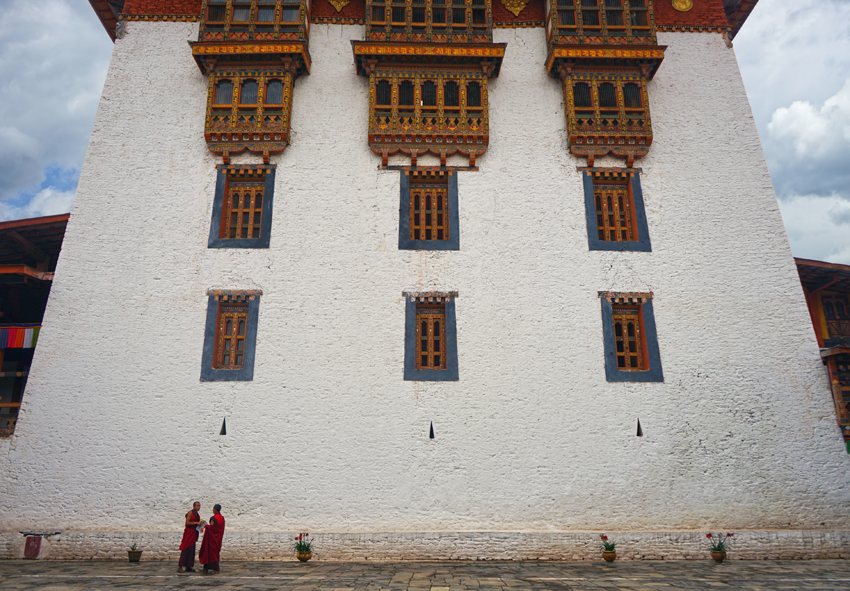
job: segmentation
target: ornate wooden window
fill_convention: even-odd
[[[663,379],[651,293],[630,293],[600,292],[602,307],[603,335],[605,354],[606,379],[610,382],[632,381],[637,382],[659,382]]]
[[[268,248],[270,241],[271,221],[274,190],[275,167],[267,165],[226,165],[218,168],[216,191],[208,247],[213,248]]]
[[[459,42],[466,43],[489,43],[492,39],[492,19],[490,2],[482,0],[367,0],[366,13],[368,17],[366,39],[373,41],[403,41],[445,43]]]
[[[267,157],[269,153],[283,151],[289,142],[292,88],[294,76],[291,69],[254,68],[248,69],[235,68],[215,70],[209,77],[209,95],[205,131],[205,137],[212,152],[227,155],[247,150],[262,154]]]
[[[641,371],[645,370],[644,360],[646,356],[644,352],[645,348],[644,335],[642,327],[642,316],[640,306],[636,305],[612,305],[617,364],[620,371]]]
[[[409,210],[410,240],[447,240],[450,234],[449,219],[448,175],[413,175],[410,179],[410,199]]]
[[[261,291],[238,291],[216,290],[208,292],[208,302],[201,376],[201,381],[251,381],[253,376],[259,305]]]
[[[487,76],[479,71],[431,71],[425,68],[418,70],[380,70],[370,74],[370,118],[369,143],[374,152],[387,156],[400,151],[410,155],[429,152],[443,156],[459,152],[470,156],[472,166],[476,155],[484,152],[489,139],[487,93]]]
[[[839,344],[850,344],[850,307],[847,296],[843,294],[826,294],[821,296],[821,301],[823,309],[827,332],[824,339],[828,340],[827,346],[835,346]]]
[[[646,90],[646,80],[641,71],[636,68],[617,71],[575,69],[564,73],[564,90],[567,108],[566,112],[570,149],[573,154],[585,156],[600,156],[608,153],[633,158],[645,155],[652,141],[652,130]]]
[[[588,234],[589,250],[637,251],[650,252],[651,246],[639,172],[633,169],[605,168],[594,168],[585,170],[583,177]]]
[[[416,370],[444,370],[446,366],[446,316],[444,304],[419,304],[416,308]]]
[[[459,224],[457,175],[455,171],[428,167],[401,171],[400,186],[399,250],[459,250]]]
[[[550,10],[547,29],[550,43],[561,44],[639,44],[656,44],[655,24],[652,9],[652,0],[550,0]]]
[[[453,293],[405,293],[406,300],[405,359],[405,380],[439,381],[458,380],[456,327],[454,299],[457,295]]]
[[[245,341],[247,330],[248,303],[231,303],[219,302],[215,352],[213,365],[213,369],[241,369],[244,363],[245,347]]]
[[[630,184],[628,177],[607,177],[601,176],[594,180],[594,199],[597,229],[599,240],[620,242],[633,241],[637,240],[637,230]]]
[[[228,183],[227,194],[225,198],[225,211],[222,217],[221,238],[232,239],[242,238],[253,239],[260,238],[265,181],[264,177],[247,180],[237,180]]]
[[[306,40],[309,32],[309,2],[298,0],[205,0],[203,7],[199,39],[203,41],[301,40]]]

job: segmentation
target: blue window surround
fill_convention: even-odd
[[[455,301],[456,294],[436,293],[429,293],[413,294],[405,293],[406,307],[404,373],[404,380],[411,381],[455,381],[459,380],[458,366]],[[445,306],[446,316],[446,370],[415,370],[416,341],[416,297],[441,297],[446,298]]]
[[[213,381],[249,381],[253,379],[259,306],[261,291],[217,291],[208,293],[208,307],[207,311],[200,381],[204,382]],[[232,301],[246,301],[248,305],[248,311],[245,344],[245,349],[242,369],[213,369],[213,362],[218,320],[219,300],[222,296],[235,298]]]
[[[664,382],[662,369],[653,308],[651,296],[642,298],[641,309],[643,324],[643,333],[645,341],[649,367],[647,371],[621,371],[617,363],[612,304],[607,295],[612,295],[607,292],[599,292],[601,302],[604,351],[606,378],[608,382]],[[632,294],[615,294],[627,298]]]
[[[410,178],[409,170],[401,170],[400,175],[400,204],[399,227],[399,250],[459,250],[459,223],[457,174],[455,170],[446,171],[448,179],[449,236],[448,240],[410,240],[410,201],[411,197],[409,188]]]
[[[208,248],[240,248],[244,249],[259,248],[269,248],[272,219],[275,177],[275,165],[218,165],[217,170],[216,186],[208,244]],[[260,229],[260,237],[255,239],[234,239],[220,238],[224,201],[228,178],[237,178],[252,173],[264,173],[265,183],[263,201],[262,217]]]
[[[633,207],[639,240],[620,242],[599,240],[598,234],[592,170],[583,170],[583,180],[589,250],[618,251],[630,251],[651,252],[651,246],[645,209],[640,180],[639,171],[632,169],[622,169],[615,172],[626,172],[632,175],[630,179],[633,201]]]

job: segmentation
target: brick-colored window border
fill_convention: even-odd
[[[599,292],[601,308],[606,378],[607,382],[664,382],[652,300],[652,293]],[[615,332],[614,307],[637,307],[640,326],[640,341],[637,346],[641,348],[640,365],[643,369],[621,369],[618,363],[617,338]]]
[[[403,292],[406,302],[405,333],[404,381],[457,381],[459,377],[458,368],[455,300],[457,292]],[[427,309],[432,310],[444,305],[444,324],[441,337],[444,359],[440,360],[445,369],[418,369],[417,356],[418,350],[417,315],[418,309]]]
[[[652,252],[639,171],[632,169],[607,169],[593,168],[583,170],[583,180],[589,250]],[[597,214],[595,198],[594,178],[627,178],[629,183],[634,230],[637,240],[622,241],[600,240],[598,233]]]
[[[440,170],[416,169],[418,170],[400,170],[400,199],[399,222],[399,250],[459,250],[459,225],[457,173],[453,170]],[[447,179],[448,195],[448,237],[443,240],[416,240],[411,237],[411,206],[413,195],[410,189],[411,177],[443,177]]]
[[[258,290],[239,291],[233,290],[209,290],[208,295],[208,302],[200,381],[252,381],[253,377],[258,320],[259,304],[262,291]],[[232,369],[217,369],[216,364],[221,362],[216,357],[218,352],[220,307],[228,304],[247,304],[246,328],[244,338],[242,367]]]
[[[273,209],[275,174],[275,165],[219,165],[217,168],[216,185],[208,243],[208,248],[269,248]],[[244,179],[263,179],[264,184],[262,202],[262,213],[259,238],[229,238],[223,237],[224,217],[227,206],[226,202],[231,181],[238,181]]]

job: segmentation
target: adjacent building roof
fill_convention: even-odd
[[[730,38],[734,38],[758,2],[758,0],[723,0],[724,6],[731,30]]]
[[[801,282],[806,288],[810,292],[822,289],[828,287],[833,290],[845,290],[850,291],[850,266],[840,264],[797,258],[795,258]]]
[[[40,271],[53,271],[60,251],[70,213],[61,215],[49,216],[0,222],[0,268],[7,268],[13,266],[25,266],[34,270],[40,266]],[[5,271],[35,276],[28,272],[10,271]]]

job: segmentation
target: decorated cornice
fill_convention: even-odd
[[[121,17],[124,21],[140,21],[163,22],[195,22],[200,21],[200,15],[168,15],[154,14],[150,15],[146,14],[122,14]]]
[[[259,62],[283,62],[285,66],[293,65],[296,69],[294,74],[309,73],[311,62],[306,42],[302,41],[278,42],[216,42],[200,41],[189,43],[192,49],[192,54],[202,72],[207,74],[220,65],[234,66],[241,63],[248,64]]]
[[[551,76],[562,75],[563,68],[570,68],[578,66],[608,66],[621,67],[625,65],[639,67],[648,80],[652,78],[663,60],[666,46],[622,46],[552,45],[546,63],[546,68]]]
[[[358,74],[367,75],[373,69],[375,64],[392,62],[399,63],[414,63],[419,62],[437,64],[454,64],[461,65],[480,64],[489,78],[497,76],[505,53],[506,43],[472,43],[468,44],[402,43],[359,41],[352,41],[352,45]]]

